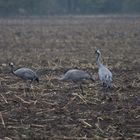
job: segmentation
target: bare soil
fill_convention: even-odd
[[[0,138],[6,140],[46,139],[55,140],[63,139],[70,140],[95,140],[105,139],[107,140],[140,139],[140,16],[88,16],[80,17],[48,17],[41,19],[1,19],[0,22],[0,103]],[[56,78],[62,76],[69,68],[78,68],[90,72],[96,79],[95,83],[89,82],[84,83],[84,95],[81,95],[78,85],[73,85],[70,83],[63,83],[56,80]],[[106,91],[104,91],[98,78],[98,70],[95,61],[95,48],[99,48],[102,54],[102,62],[113,72],[113,89]],[[17,68],[20,67],[28,67],[38,71],[40,78],[40,84],[34,83],[32,88],[26,87],[26,82],[14,76],[10,73],[9,62],[14,62]]]

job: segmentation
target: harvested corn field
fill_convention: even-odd
[[[58,140],[56,139],[76,140],[111,139],[140,139],[140,54],[140,16],[74,16],[70,17],[48,17],[41,19],[36,18],[26,19],[0,19],[0,83],[0,138],[5,140],[34,139],[51,139]],[[70,83],[57,81],[57,77],[61,77],[65,72],[72,68],[76,68],[84,70],[92,74],[95,78],[95,82],[86,82],[83,84],[84,90],[84,95],[81,94],[78,85],[73,85]],[[101,49],[102,57],[102,62],[113,72],[113,88],[110,90],[105,92],[102,87],[98,77],[98,70],[96,64],[95,48]],[[27,67],[37,71],[40,78],[40,84],[33,83],[32,87],[28,88],[25,81],[11,74],[9,66],[9,62],[14,62],[16,67]],[[105,98],[105,96],[109,96],[109,98]]]

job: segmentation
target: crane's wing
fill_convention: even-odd
[[[25,68],[21,68],[17,70],[16,69],[15,74],[19,77],[20,77],[24,79],[32,79],[30,80],[34,79],[35,75],[36,77],[35,71],[34,73],[31,69]]]
[[[82,70],[80,70],[74,69],[73,72],[69,73],[69,75],[68,75],[70,78],[71,79],[74,81],[78,81],[86,79],[89,79],[91,76],[86,72]]]
[[[112,73],[105,67],[101,67],[103,68],[99,69],[99,77],[101,81],[105,83],[110,82],[112,82]]]
[[[32,80],[33,78],[34,80],[35,74],[35,73],[31,71],[28,71],[24,72],[24,77],[25,77]]]

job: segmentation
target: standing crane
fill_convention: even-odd
[[[23,68],[25,67],[14,70],[14,65],[11,61],[11,63],[9,63],[10,68],[11,66],[11,71],[14,75],[23,79],[24,80],[29,81],[27,80],[31,81],[32,84],[33,81],[37,81],[39,84],[39,78],[36,73],[37,72],[35,72],[32,70],[28,68]]]
[[[98,72],[99,78],[101,81],[103,85],[103,87],[107,88],[111,88],[112,86],[112,75],[111,71],[100,62],[101,52],[98,50],[96,50],[95,53],[97,54],[96,61],[98,68]]]
[[[82,82],[84,80],[89,80],[94,81],[93,77],[88,73],[82,70],[75,69],[71,69],[69,70],[60,78],[58,79],[61,81],[70,81],[74,83],[79,83],[80,84],[80,88],[83,95],[83,91]]]

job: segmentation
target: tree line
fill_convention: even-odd
[[[140,11],[140,0],[0,0],[0,16],[20,15],[56,15],[75,14],[97,14],[116,13],[139,13]]]

